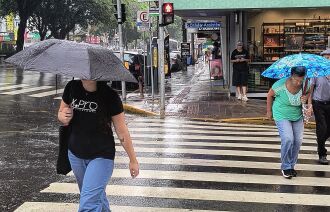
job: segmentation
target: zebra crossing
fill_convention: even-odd
[[[61,95],[64,91],[64,88],[58,88],[57,90],[55,86],[33,86],[26,84],[17,84],[13,85],[9,83],[0,83],[0,95],[16,95],[25,94],[29,96],[30,97],[39,98],[43,97],[47,97],[49,96],[54,98],[55,99],[61,99]]]
[[[205,122],[170,118],[163,120],[152,118],[137,118],[127,123],[130,131],[141,168],[139,177],[131,180],[128,168],[128,159],[124,150],[117,142],[116,150],[115,169],[111,180],[106,189],[113,211],[175,211],[310,211],[330,211],[330,166],[318,165],[316,161],[317,157],[315,135],[313,131],[306,129],[297,167],[298,177],[289,180],[282,177],[279,169],[280,165],[280,141],[275,127],[267,126]],[[65,180],[52,183],[29,202],[23,204],[15,211],[19,212],[26,211],[76,211],[78,207],[79,191],[73,176],[69,174]]]

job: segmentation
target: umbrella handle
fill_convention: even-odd
[[[309,79],[307,77],[305,81],[305,82],[302,88],[303,90],[303,95],[306,95],[307,88]]]

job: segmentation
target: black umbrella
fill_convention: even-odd
[[[5,60],[5,62],[15,65],[23,70],[43,72],[69,76],[87,80],[110,81],[118,81],[137,82],[134,76],[125,68],[120,60],[114,54],[111,50],[100,46],[83,43],[79,43],[71,41],[52,39],[39,42],[12,56]]]

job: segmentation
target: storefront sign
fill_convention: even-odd
[[[15,15],[11,14],[7,16],[6,17],[6,28],[7,32],[14,32],[14,16]]]
[[[181,43],[181,55],[182,61],[184,61],[187,66],[187,58],[191,57],[190,56],[190,43]]]
[[[15,35],[14,37],[14,33],[0,33],[0,42],[5,41],[14,41]]]
[[[164,71],[166,76],[170,76],[171,75],[170,68],[170,42],[169,35],[167,35],[164,39]]]
[[[186,29],[198,29],[200,31],[205,31],[220,30],[221,24],[218,22],[192,22],[190,23],[186,23]]]

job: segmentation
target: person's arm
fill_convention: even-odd
[[[119,114],[112,117],[112,121],[114,125],[115,130],[118,137],[130,160],[129,167],[131,176],[134,178],[138,176],[139,172],[139,166],[134,149],[130,135],[127,126],[125,122],[125,116],[123,112]]]
[[[274,99],[275,93],[273,89],[270,89],[267,95],[267,117],[270,121],[272,118],[272,107]]]
[[[230,62],[234,63],[238,63],[239,61],[239,59],[236,59],[234,53],[234,51],[231,55],[230,60]]]
[[[73,112],[71,108],[70,109],[70,105],[67,104],[62,100],[60,104],[60,107],[58,113],[58,120],[65,126],[69,125],[70,122],[73,116]]]
[[[315,86],[314,84],[311,84],[308,94],[308,104],[312,104],[312,98]]]
[[[312,102],[312,98],[315,87],[315,84],[311,84],[310,87],[307,98],[308,109],[307,114],[309,116],[311,116],[313,112]]]

